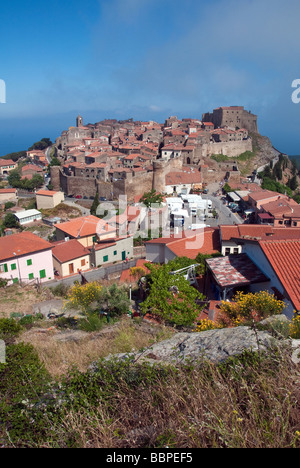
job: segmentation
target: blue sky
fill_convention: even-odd
[[[47,136],[54,140],[63,130],[74,124],[77,114],[82,114],[86,123],[93,123],[105,118],[154,120],[162,122],[171,115],[200,118],[203,113],[224,105],[242,105],[258,115],[259,130],[263,135],[267,135],[278,149],[291,155],[300,153],[300,105],[291,101],[293,79],[300,79],[299,40],[300,0],[183,0],[74,0],[70,1],[62,0],[12,0],[1,4],[0,49],[0,78],[6,82],[6,104],[0,104],[0,155],[29,148],[33,142]]]

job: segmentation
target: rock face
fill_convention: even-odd
[[[236,356],[242,354],[245,350],[254,351],[265,351],[269,349],[273,346],[279,345],[282,341],[277,340],[269,333],[265,331],[255,331],[249,327],[236,327],[238,328],[219,329],[196,333],[179,333],[170,339],[154,345],[143,352],[138,353],[120,354],[114,356],[114,358],[123,359],[130,357],[139,362],[143,361],[172,364],[177,365],[187,363],[197,363],[204,359],[214,363],[220,363],[225,361],[230,357]]]

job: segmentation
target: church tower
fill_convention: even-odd
[[[83,118],[79,115],[76,120],[77,125],[77,129],[79,127],[83,127]]]

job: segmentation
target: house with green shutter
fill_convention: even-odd
[[[32,233],[23,231],[22,233],[10,235],[0,238],[0,279],[8,281],[8,284],[26,283],[36,282],[43,283],[54,279],[54,273],[52,251],[52,245],[48,242]]]

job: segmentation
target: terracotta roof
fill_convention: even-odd
[[[291,199],[290,200],[286,199],[279,199],[274,201],[273,201],[263,205],[263,209],[266,213],[267,212],[275,217],[291,217],[293,218],[300,217],[300,206],[298,203]]]
[[[283,286],[294,306],[298,312],[300,309],[300,239],[294,240],[265,240],[258,242],[261,248],[271,265]]]
[[[172,172],[168,173],[165,177],[166,185],[191,184],[196,183],[201,183],[202,181],[202,177],[200,172],[199,171],[197,172]]]
[[[267,200],[272,198],[276,198],[277,197],[283,199],[288,199],[288,197],[282,194],[275,192],[267,190],[261,190],[259,191],[254,192],[250,194],[249,193],[249,198],[253,199],[255,201]]]
[[[55,191],[45,190],[41,190],[37,192],[36,195],[47,196],[51,196],[51,197],[57,194],[59,192]]]
[[[167,244],[168,249],[172,251],[176,256],[181,257],[187,257],[191,259],[195,259],[199,253],[207,254],[211,254],[216,253],[220,251],[219,230],[214,228],[204,228],[203,232],[198,232],[192,236],[184,239],[180,239]]]
[[[227,287],[240,286],[245,286],[254,283],[260,283],[270,281],[255,264],[250,259],[247,254],[241,254],[239,255],[231,255],[224,257],[213,258],[206,260],[208,267],[212,273],[218,285],[223,289]]]
[[[0,158],[0,166],[16,165],[16,163],[12,160],[6,160],[2,158]]]
[[[0,189],[0,194],[12,193],[16,193],[16,189],[14,188],[10,189]]]
[[[284,239],[292,238],[300,238],[300,232],[299,228],[278,227],[274,227],[269,225],[249,225],[246,224],[242,225],[220,225],[220,233],[222,241],[226,241],[238,239],[249,239],[258,240],[270,238],[286,238]]]
[[[212,254],[220,251],[219,232],[219,228],[205,228],[193,231],[185,231],[176,235],[171,235],[170,237],[154,239],[150,241],[145,242],[145,244],[162,244],[167,246],[176,256],[180,257],[184,256],[194,260],[199,253]]]
[[[91,215],[90,216],[82,217],[63,223],[53,225],[56,228],[75,238],[80,238],[94,235],[98,234],[99,235],[103,234],[106,232],[114,231],[114,229],[109,227],[107,223],[103,220]]]
[[[54,246],[52,250],[53,255],[60,263],[64,263],[84,256],[88,256],[90,253],[88,249],[82,246],[82,244],[75,239],[66,242],[62,242]]]
[[[253,238],[260,238],[264,236],[268,233],[274,232],[272,226],[254,225],[243,225],[220,225],[220,232],[222,241],[228,241],[234,238],[250,237]]]
[[[114,241],[109,241],[108,239],[108,241],[100,243],[94,245],[95,251],[96,251],[102,250],[116,245],[118,244]]]
[[[0,261],[7,260],[15,257],[14,252],[17,256],[21,256],[34,253],[45,250],[51,249],[51,244],[30,232],[24,232],[20,233],[0,238]]]

